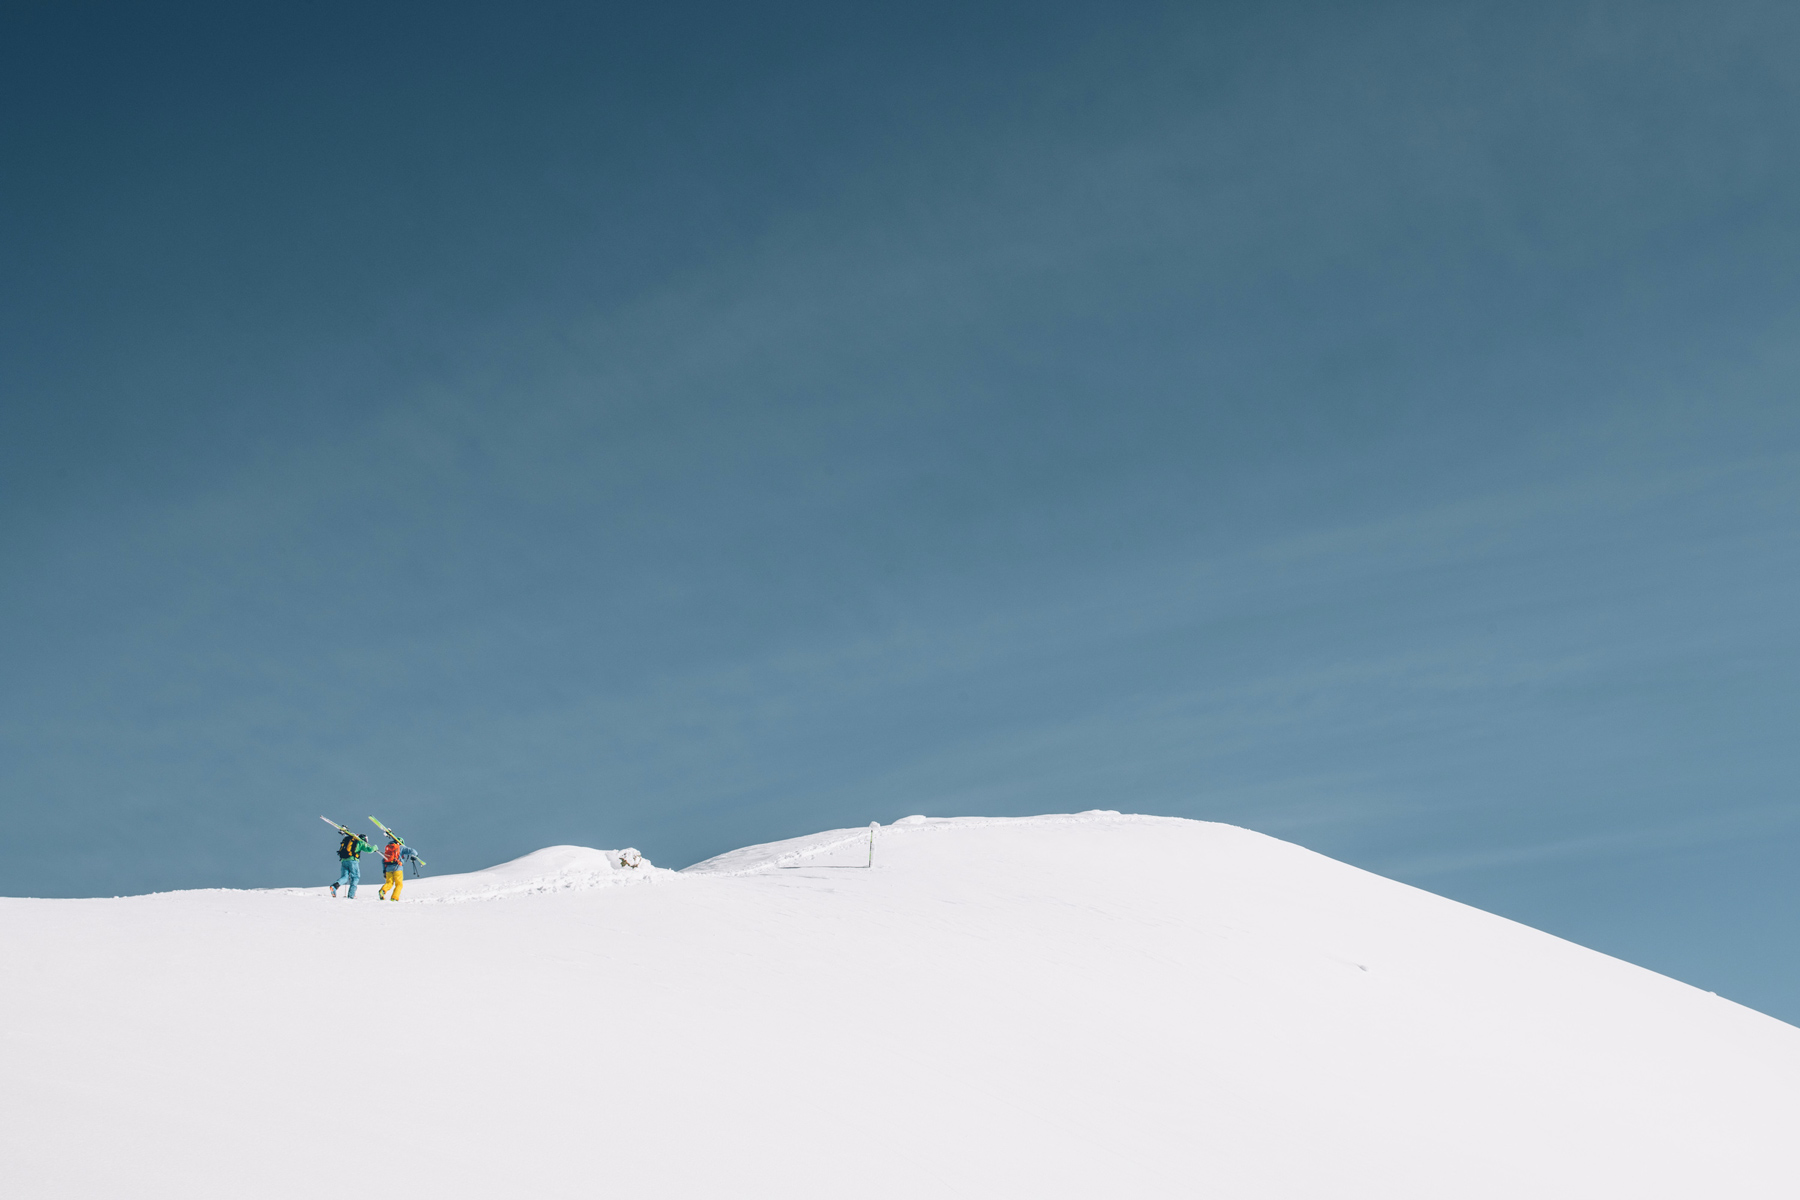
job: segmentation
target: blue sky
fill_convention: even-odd
[[[476,868],[549,843],[632,844],[669,866],[756,841],[906,815],[1132,809],[1242,823],[1592,945],[1794,1020],[1800,969],[1782,952],[1796,920],[1800,380],[1800,16],[1772,5],[916,5],[898,6],[312,6],[277,12],[13,5],[0,42],[0,816],[0,892],[49,896],[325,882],[335,867],[319,814],[396,824],[443,870]]]

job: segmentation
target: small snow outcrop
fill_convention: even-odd
[[[676,872],[656,867],[636,849],[604,850],[573,846],[557,846],[544,849],[482,871],[420,879],[407,885],[406,899],[429,903],[451,903],[575,891],[639,883],[674,876]]]

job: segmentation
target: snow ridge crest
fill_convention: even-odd
[[[735,877],[783,868],[844,847],[866,842],[870,835],[869,827],[828,831],[780,841],[741,848],[683,868],[680,874],[714,877]],[[1090,810],[1074,814],[1052,814],[1023,817],[972,817],[932,818],[920,815],[908,816],[876,830],[877,844],[889,837],[944,833],[983,828],[1067,825],[1123,825],[1185,822],[1182,818],[1127,814],[1112,810]]]

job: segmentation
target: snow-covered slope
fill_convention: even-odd
[[[8,1194],[24,1197],[314,1197],[350,1189],[435,1197],[750,1196],[1507,1197],[1792,1197],[1791,1137],[1800,1123],[1800,1030],[1646,971],[1268,838],[1223,825],[1099,813],[1019,820],[914,821],[882,829],[869,870],[866,828],[743,850],[681,872],[618,868],[616,856],[561,846],[484,873],[408,883],[407,900],[493,898],[493,903],[345,903],[312,893],[211,891],[92,901],[0,900],[0,1165]]]

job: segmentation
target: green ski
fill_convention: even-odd
[[[405,840],[398,834],[371,815],[369,819],[386,835],[403,846],[406,845]],[[419,858],[414,854],[415,861],[421,866],[429,865],[423,860]]]
[[[344,835],[357,838],[368,850],[373,848],[363,836],[327,817],[321,816],[321,820],[330,825]]]

